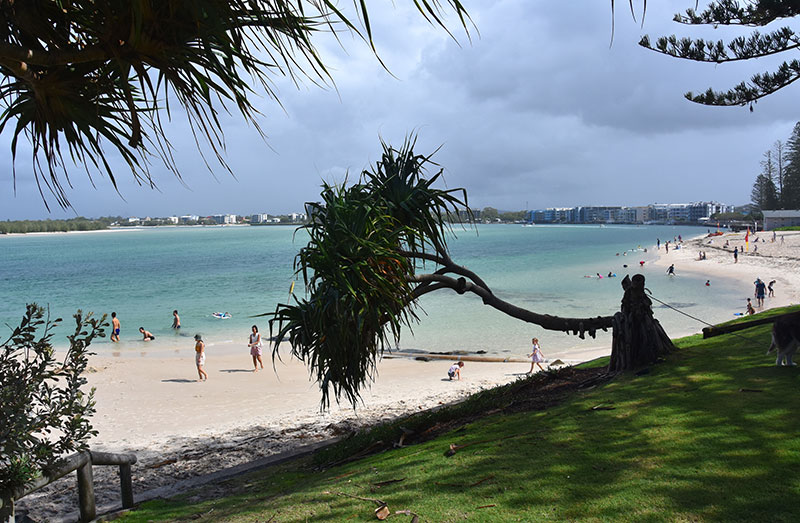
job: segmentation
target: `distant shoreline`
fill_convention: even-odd
[[[139,231],[157,229],[201,228],[234,228],[256,226],[287,226],[294,227],[302,225],[298,223],[276,223],[274,224],[238,224],[190,225],[171,224],[169,225],[148,225],[126,226],[117,226],[100,229],[81,231],[57,231],[39,232],[17,233],[0,233],[0,238],[5,237],[34,236],[73,234],[106,233],[124,231]]]

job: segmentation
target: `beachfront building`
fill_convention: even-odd
[[[465,210],[459,210],[456,218],[456,221],[463,223],[468,223],[472,222],[476,223],[480,223],[481,219],[481,215],[482,211],[473,209],[471,212],[472,215],[470,217],[470,212]]]
[[[250,223],[253,224],[267,223],[269,219],[269,215],[265,213],[261,214],[254,214],[251,216]]]
[[[711,201],[712,202],[698,202],[674,204],[653,204],[648,206],[647,213],[646,222],[655,223],[701,223],[708,220],[711,216],[718,213],[733,212],[733,206]]]
[[[200,218],[198,215],[183,215],[178,218],[180,224],[188,224],[192,223],[193,224],[198,222]]]
[[[214,222],[218,224],[237,224],[237,216],[232,214],[218,214],[211,217]]]
[[[731,212],[734,207],[716,202],[694,202],[678,204],[653,204],[646,206],[582,206],[571,208],[549,208],[528,211],[528,220],[537,223],[695,223],[701,223],[708,220],[710,216],[717,213]]]
[[[763,210],[763,230],[773,230],[782,227],[800,227],[800,210]]]

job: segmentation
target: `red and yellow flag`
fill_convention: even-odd
[[[749,228],[748,226],[745,238],[745,250],[748,251],[749,251]]]

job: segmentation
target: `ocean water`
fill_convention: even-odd
[[[269,335],[267,319],[252,316],[273,311],[277,303],[285,303],[294,274],[293,261],[298,250],[306,243],[304,232],[288,227],[172,227],[118,230],[94,233],[0,236],[0,320],[3,340],[20,319],[26,303],[35,302],[49,307],[51,315],[65,320],[53,343],[64,347],[73,312],[78,308],[98,314],[116,312],[122,324],[121,344],[102,339],[92,345],[94,352],[126,356],[192,351],[194,333],[202,333],[209,347],[229,341],[240,342],[245,354],[250,325],[257,324],[265,338]],[[730,319],[734,311],[741,310],[745,296],[741,282],[719,281],[706,288],[704,279],[681,273],[670,279],[661,268],[650,264],[656,239],[689,238],[707,232],[697,227],[650,226],[552,226],[489,225],[455,230],[457,237],[449,242],[454,260],[479,274],[500,298],[537,312],[574,317],[609,315],[618,310],[622,294],[620,282],[625,274],[643,273],[654,296],[709,323]],[[444,291],[425,295],[420,302],[420,323],[402,334],[398,348],[406,350],[484,352],[508,356],[525,355],[531,336],[539,337],[550,354],[572,348],[609,345],[609,335],[587,340],[520,322],[483,305],[479,297]],[[703,324],[655,303],[656,316],[672,336],[701,330]],[[172,309],[179,309],[183,327],[177,334],[171,329]],[[139,325],[157,335],[154,342],[142,343]],[[231,313],[232,318],[223,321],[212,316],[215,311]],[[584,276],[614,272],[617,278]],[[304,292],[301,280],[294,291],[300,296]],[[648,262],[640,269],[639,260]]]

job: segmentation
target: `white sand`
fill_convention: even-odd
[[[134,467],[134,490],[140,492],[188,477],[203,474],[346,433],[369,424],[461,399],[480,390],[513,381],[529,369],[529,363],[465,363],[462,381],[447,381],[448,360],[424,362],[404,359],[384,359],[379,363],[377,379],[363,395],[363,404],[354,412],[350,405],[334,406],[326,414],[319,411],[320,392],[317,385],[310,381],[307,369],[298,361],[278,362],[274,371],[268,357],[264,357],[267,369],[253,374],[247,347],[241,346],[241,355],[232,355],[237,347],[207,348],[208,382],[197,382],[191,346],[174,348],[179,354],[169,358],[128,358],[92,357],[88,375],[89,385],[96,388],[97,411],[92,424],[100,433],[91,443],[92,449],[114,452],[135,452],[140,460]],[[786,232],[785,243],[770,243],[771,233],[758,233],[767,243],[751,241],[749,250],[734,264],[733,247],[744,247],[744,233],[688,241],[679,249],[665,253],[663,246],[655,263],[665,267],[674,262],[677,272],[695,272],[709,279],[734,278],[752,293],[754,279],[776,280],[776,297],[767,299],[766,308],[800,302],[800,232]],[[34,510],[31,515],[40,520],[57,520],[57,514],[76,510],[77,497],[74,476],[70,476],[26,498],[20,506]],[[95,467],[98,504],[119,499],[115,467]],[[589,360],[610,353],[610,348],[590,347],[577,341],[574,352],[545,355],[570,362]],[[707,260],[697,261],[699,250],[707,252]]]
[[[741,252],[745,247],[745,233],[729,233],[711,238],[705,237],[684,242],[681,249],[676,250],[672,248],[666,253],[663,243],[659,252],[659,258],[654,263],[665,268],[674,263],[676,273],[691,272],[709,279],[713,285],[715,279],[723,278],[736,280],[742,287],[746,296],[754,293],[754,281],[759,278],[766,283],[775,280],[775,296],[766,298],[764,308],[757,308],[757,312],[766,309],[800,303],[800,231],[778,232],[776,241],[772,242],[772,232],[751,233],[748,251]],[[699,260],[699,251],[706,252],[706,260]],[[738,261],[734,261],[734,248],[739,248]],[[782,235],[785,242],[780,243]],[[755,298],[752,305],[756,306]]]

